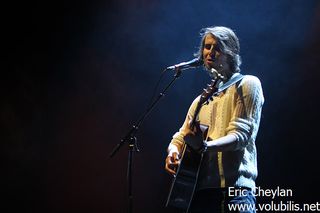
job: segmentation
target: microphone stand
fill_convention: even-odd
[[[139,129],[139,128],[145,119],[153,109],[162,97],[164,97],[166,92],[172,85],[176,79],[180,77],[181,73],[181,70],[177,68],[174,77],[168,85],[164,88],[162,92],[160,92],[158,96],[146,110],[142,115],[140,118],[132,127],[128,132],[115,147],[112,152],[111,151],[110,158],[111,158],[117,153],[122,146],[126,143],[129,145],[128,158],[127,174],[128,190],[128,213],[132,213],[133,207],[133,202],[132,183],[132,179],[133,157],[133,153],[135,152],[139,152],[140,150],[138,148],[137,143],[137,139],[136,135]]]

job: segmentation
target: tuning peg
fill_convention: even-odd
[[[209,90],[213,90],[213,86],[212,85],[208,85],[207,89]]]
[[[218,76],[221,80],[225,80],[226,79],[223,75],[219,73]]]

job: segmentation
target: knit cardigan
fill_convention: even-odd
[[[238,187],[247,187],[255,190],[255,180],[258,174],[257,167],[257,155],[255,141],[259,127],[262,108],[264,101],[263,93],[260,81],[257,77],[250,75],[245,75],[241,81],[231,86],[222,92],[206,105],[202,106],[197,119],[201,124],[209,127],[206,140],[213,140],[231,134],[237,137],[236,147],[232,150],[219,152],[209,151],[205,152],[203,162],[201,166],[197,188],[220,188],[233,186]],[[178,132],[174,134],[168,149],[169,155],[173,152],[181,153],[184,143],[184,137],[186,134],[186,129],[188,120],[188,116],[193,116],[199,97],[197,97],[193,102],[190,107],[184,123]]]

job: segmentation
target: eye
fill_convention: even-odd
[[[218,45],[212,44],[204,44],[204,49],[209,50],[211,50],[212,47],[212,51],[219,52],[221,52],[221,50]]]
[[[204,47],[205,49],[210,50],[212,45],[210,44],[205,44]]]

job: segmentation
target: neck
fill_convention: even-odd
[[[226,78],[225,79],[224,82],[228,81],[230,79],[234,73],[230,70],[227,70],[224,69],[217,71]]]

